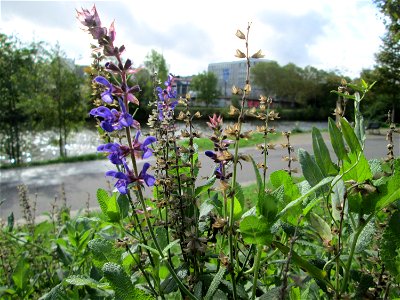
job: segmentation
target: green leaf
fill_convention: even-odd
[[[323,219],[319,216],[313,213],[311,213],[309,219],[310,217],[310,222],[311,226],[315,229],[320,237],[324,242],[328,242],[332,240],[332,238],[331,227],[326,223],[324,219]]]
[[[270,231],[268,221],[263,217],[259,217],[251,215],[244,218],[240,223],[239,228],[245,242],[249,244],[254,244],[265,245],[270,243],[272,239],[272,235]]]
[[[162,251],[165,257],[166,256],[168,255],[168,250],[172,248],[173,246],[177,245],[180,241],[181,240],[177,239],[173,241],[168,244]],[[157,252],[158,254],[158,251]]]
[[[328,286],[333,289],[334,288],[328,279],[327,272],[324,270],[322,270],[310,263],[303,259],[294,251],[292,251],[292,261],[297,265],[307,272],[308,274],[314,278],[319,280],[324,284]],[[277,241],[272,241],[272,245],[279,249],[282,253],[286,255],[290,252],[290,248],[281,243]]]
[[[257,215],[265,217],[271,225],[274,221],[275,221],[278,210],[278,199],[272,194],[268,193],[261,193],[263,194],[259,194],[257,205]]]
[[[286,198],[286,203],[287,203],[294,200],[300,196],[300,193],[298,188],[294,183],[292,178],[286,171],[282,170],[278,170],[271,173],[270,178],[270,182],[276,189],[283,185],[284,191],[284,195]]]
[[[109,282],[115,293],[115,300],[124,300],[137,299],[146,300],[155,299],[155,298],[147,294],[143,291],[139,289],[135,288],[130,279],[121,266],[117,264],[113,263],[105,263],[102,269],[104,276]]]
[[[221,266],[217,273],[215,275],[204,298],[204,300],[207,300],[214,299],[212,298],[218,287],[226,271],[226,268],[223,266]]]
[[[120,219],[123,219],[128,216],[130,205],[128,197],[126,195],[120,194],[117,198],[117,202]]]
[[[346,188],[343,180],[340,180],[336,182],[332,188],[331,198],[332,208],[332,213],[333,217],[336,221],[340,220],[342,208],[346,194]],[[347,216],[348,208],[348,201],[346,201],[345,206],[344,216]]]
[[[342,132],[347,144],[350,148],[351,152],[359,154],[362,150],[360,143],[353,129],[346,119],[342,118],[341,117],[340,121]]]
[[[324,141],[320,131],[315,127],[313,127],[312,130],[312,143],[314,155],[317,164],[322,172],[324,176],[333,175],[337,175],[338,171],[336,167],[333,163],[330,156],[329,151]]]
[[[79,286],[88,286],[92,288],[97,288],[100,283],[97,281],[91,278],[84,275],[72,275],[67,278],[64,280],[68,283],[72,285]]]
[[[301,148],[298,151],[298,155],[300,164],[302,169],[302,172],[305,178],[312,187],[319,183],[325,177],[322,173],[320,169],[312,156],[305,150]]]
[[[243,212],[243,210],[242,206],[237,197],[234,197],[234,219],[236,220],[240,219],[241,216]],[[227,207],[230,207],[232,199],[230,196],[227,200]]]
[[[107,216],[107,212],[108,208],[107,203],[110,197],[109,196],[107,191],[103,189],[97,189],[97,194],[96,192],[97,200],[101,209],[103,213],[103,214]]]
[[[304,194],[300,196],[300,197],[286,205],[278,214],[278,218],[279,217],[283,215],[291,209],[291,208],[296,206],[300,204],[312,193],[316,191],[320,188],[330,183],[335,178],[333,177],[327,177],[322,180],[316,185],[310,189]]]
[[[104,214],[108,217],[111,222],[118,222],[121,218],[120,214],[120,210],[117,203],[117,197],[118,193],[113,193],[110,197],[108,193],[108,192],[103,189],[98,189],[97,192],[97,199],[101,209],[103,213]]]
[[[384,187],[382,190],[382,196],[377,202],[376,206],[376,210],[378,211],[384,208],[394,202],[400,199],[400,158],[397,158],[394,162],[394,172],[393,174],[390,178],[386,185],[386,190]]]
[[[16,287],[20,290],[24,290],[28,287],[27,286],[29,279],[29,274],[31,269],[28,262],[24,259],[26,258],[21,256],[12,275],[12,278]]]
[[[328,120],[328,128],[330,136],[331,143],[334,151],[338,159],[344,161],[344,160],[348,160],[347,153],[341,131],[337,128],[336,124],[331,117]]]
[[[385,266],[394,277],[400,275],[400,266],[397,265],[399,257],[399,252],[396,256],[396,251],[400,250],[400,211],[396,211],[391,217],[388,223],[388,225],[385,229],[380,243],[380,247],[381,251],[380,253],[383,263],[384,261]]]
[[[196,197],[201,195],[209,190],[213,185],[216,179],[215,175],[211,177],[210,177],[204,185],[200,186],[195,189],[195,195]]]
[[[97,266],[103,265],[104,263],[109,262],[113,262],[117,263],[121,262],[121,256],[124,250],[120,248],[115,248],[113,243],[109,241],[102,239],[98,238],[91,240],[88,244],[88,246],[91,251],[93,255],[93,259],[98,262]]]
[[[372,241],[374,236],[376,235],[376,231],[375,224],[374,220],[372,219],[363,229],[358,239],[356,244],[355,253],[360,253],[368,248]]]
[[[256,176],[256,180],[259,193],[263,192],[263,181],[260,172],[254,159],[251,155],[250,157],[253,167]]]
[[[355,96],[353,95],[342,93],[335,90],[331,90],[331,92],[343,97],[344,98],[348,99],[352,99],[355,100]]]
[[[353,152],[349,154],[349,162],[344,161],[342,166],[343,172],[340,173],[346,172],[343,177],[343,181],[353,180],[359,183],[363,183],[364,182],[372,179],[372,174],[370,169],[369,164],[364,155],[361,151],[360,153],[355,153]]]

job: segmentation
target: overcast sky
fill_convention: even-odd
[[[167,1],[155,0],[77,1],[18,1],[0,0],[1,18],[0,31],[8,35],[17,35],[23,42],[45,41],[53,45],[58,42],[67,55],[78,64],[90,64],[90,50],[89,45],[92,40],[76,19],[75,9],[90,8],[95,3],[103,24],[106,28],[114,19],[117,33],[116,45],[124,44],[127,50],[124,57],[130,57],[136,66],[141,65],[147,53],[154,49],[165,56],[170,71],[175,75],[191,75],[206,71],[209,63],[238,60],[234,56],[236,48],[244,50],[244,43],[235,36],[236,29],[246,30],[247,23],[251,21],[250,41],[249,46],[252,53],[262,49],[266,59],[276,60],[281,66],[291,62],[302,67],[309,65],[326,70],[335,70],[355,78],[363,68],[370,68],[374,66],[374,55],[379,49],[384,28],[378,12],[371,0],[219,0],[204,0],[198,1],[182,0],[171,0]]]

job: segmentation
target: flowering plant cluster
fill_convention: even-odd
[[[397,201],[400,197],[400,160],[391,155],[389,168],[382,162],[368,162],[364,155],[365,137],[359,103],[372,86],[362,80],[362,86],[352,85],[354,94],[337,91],[339,98],[355,100],[356,120],[354,129],[342,114],[337,114],[336,122],[329,118],[329,134],[337,162],[333,161],[320,131],[314,127],[312,132],[313,156],[303,149],[297,151],[303,177],[292,177],[296,170],[292,165],[298,159],[290,142],[291,132],[282,133],[288,141],[281,146],[288,151],[283,158],[288,164],[287,168],[267,175],[269,151],[275,149],[269,138],[276,131],[269,123],[280,117],[273,109],[272,98],[260,96],[258,108],[246,108],[247,98],[251,91],[250,60],[263,57],[261,50],[249,56],[249,23],[246,34],[239,30],[235,34],[245,45],[245,50],[236,50],[236,56],[246,60],[246,81],[232,88],[232,93],[241,97],[240,107],[230,106],[230,114],[238,120],[225,128],[221,115],[213,114],[207,123],[213,148],[205,151],[205,162],[214,166],[213,171],[203,180],[200,176],[200,155],[195,140],[201,136],[192,121],[202,115],[192,111],[190,94],[179,98],[174,90],[174,76],[168,75],[162,87],[154,86],[154,98],[149,102],[153,109],[147,124],[151,131],[143,140],[141,125],[129,111],[140,103],[137,97],[140,87],[131,83],[130,78],[137,72],[130,59],[123,61],[124,46],[115,46],[116,31],[113,22],[108,30],[102,26],[97,9],[77,11],[79,21],[98,43],[96,47],[108,60],[92,79],[100,99],[89,113],[96,119],[104,141],[97,151],[105,153],[116,169],[105,174],[115,180],[115,190],[111,195],[99,188],[98,202],[113,234],[99,233],[87,244],[93,254],[94,265],[89,275],[66,278],[69,284],[100,290],[121,299],[344,299],[387,295],[382,286],[390,289],[389,275],[398,280],[400,270],[387,263],[400,261],[389,256],[390,250],[400,246],[400,241],[388,241],[382,245],[383,253],[378,257],[366,248],[372,241],[377,222],[386,223],[387,229],[379,231],[382,236],[393,236],[399,214]],[[249,154],[240,152],[240,141],[252,138],[252,132],[242,130],[245,118],[255,118],[263,124],[255,130],[264,140],[257,147],[263,157],[258,163]],[[240,171],[250,164],[256,175],[255,191],[246,199],[237,178]],[[184,122],[184,129],[178,131],[176,122]],[[149,159],[143,165],[139,171],[139,159]],[[174,113],[179,104],[181,110],[179,114]],[[379,266],[371,262],[379,259]],[[400,294],[398,287],[392,294]],[[150,187],[152,193],[144,193]]]

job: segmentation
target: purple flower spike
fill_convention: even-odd
[[[145,182],[148,187],[155,185],[155,179],[153,175],[147,174],[147,170],[149,169],[150,165],[149,163],[145,163],[142,170],[137,178],[133,173],[128,167],[126,163],[124,162],[125,173],[121,172],[113,171],[113,170],[106,172],[106,176],[116,177],[117,181],[114,186],[116,187],[121,194],[128,194],[128,188],[130,184],[135,183],[141,185]]]
[[[122,112],[115,109],[110,110],[109,108],[102,106],[95,108],[90,111],[90,115],[103,118],[103,119],[100,123],[100,127],[104,129],[105,131],[110,132],[123,129],[125,127],[133,126],[133,127],[137,128],[138,124],[126,110],[123,104],[122,100],[120,100],[120,104]]]
[[[114,88],[112,84],[105,78],[101,76],[97,76],[94,80],[96,82],[107,87],[108,89],[101,94],[101,97],[103,101],[110,104],[113,102],[112,93],[114,92]]]
[[[109,153],[108,158],[110,162],[117,165],[121,165],[125,163],[125,157],[129,155],[130,151],[129,147],[127,146],[121,145],[117,143],[109,143],[107,144],[103,144],[98,146],[97,151],[100,152],[104,152]]]
[[[136,134],[135,138],[132,144],[134,152],[136,157],[140,157],[144,159],[149,157],[152,155],[153,151],[152,149],[148,147],[152,143],[156,142],[156,138],[152,136],[147,137],[142,144],[139,140],[139,139],[141,132],[138,130]]]
[[[155,181],[155,177],[151,175],[147,174],[147,171],[150,166],[150,164],[149,163],[145,163],[143,166],[143,168],[139,175],[139,180],[143,180],[146,184],[149,187],[154,185]]]

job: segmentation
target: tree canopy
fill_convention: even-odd
[[[197,93],[196,100],[202,101],[206,104],[212,104],[220,95],[218,88],[217,89],[218,80],[215,74],[211,72],[204,72],[194,76],[191,82],[191,89]]]

